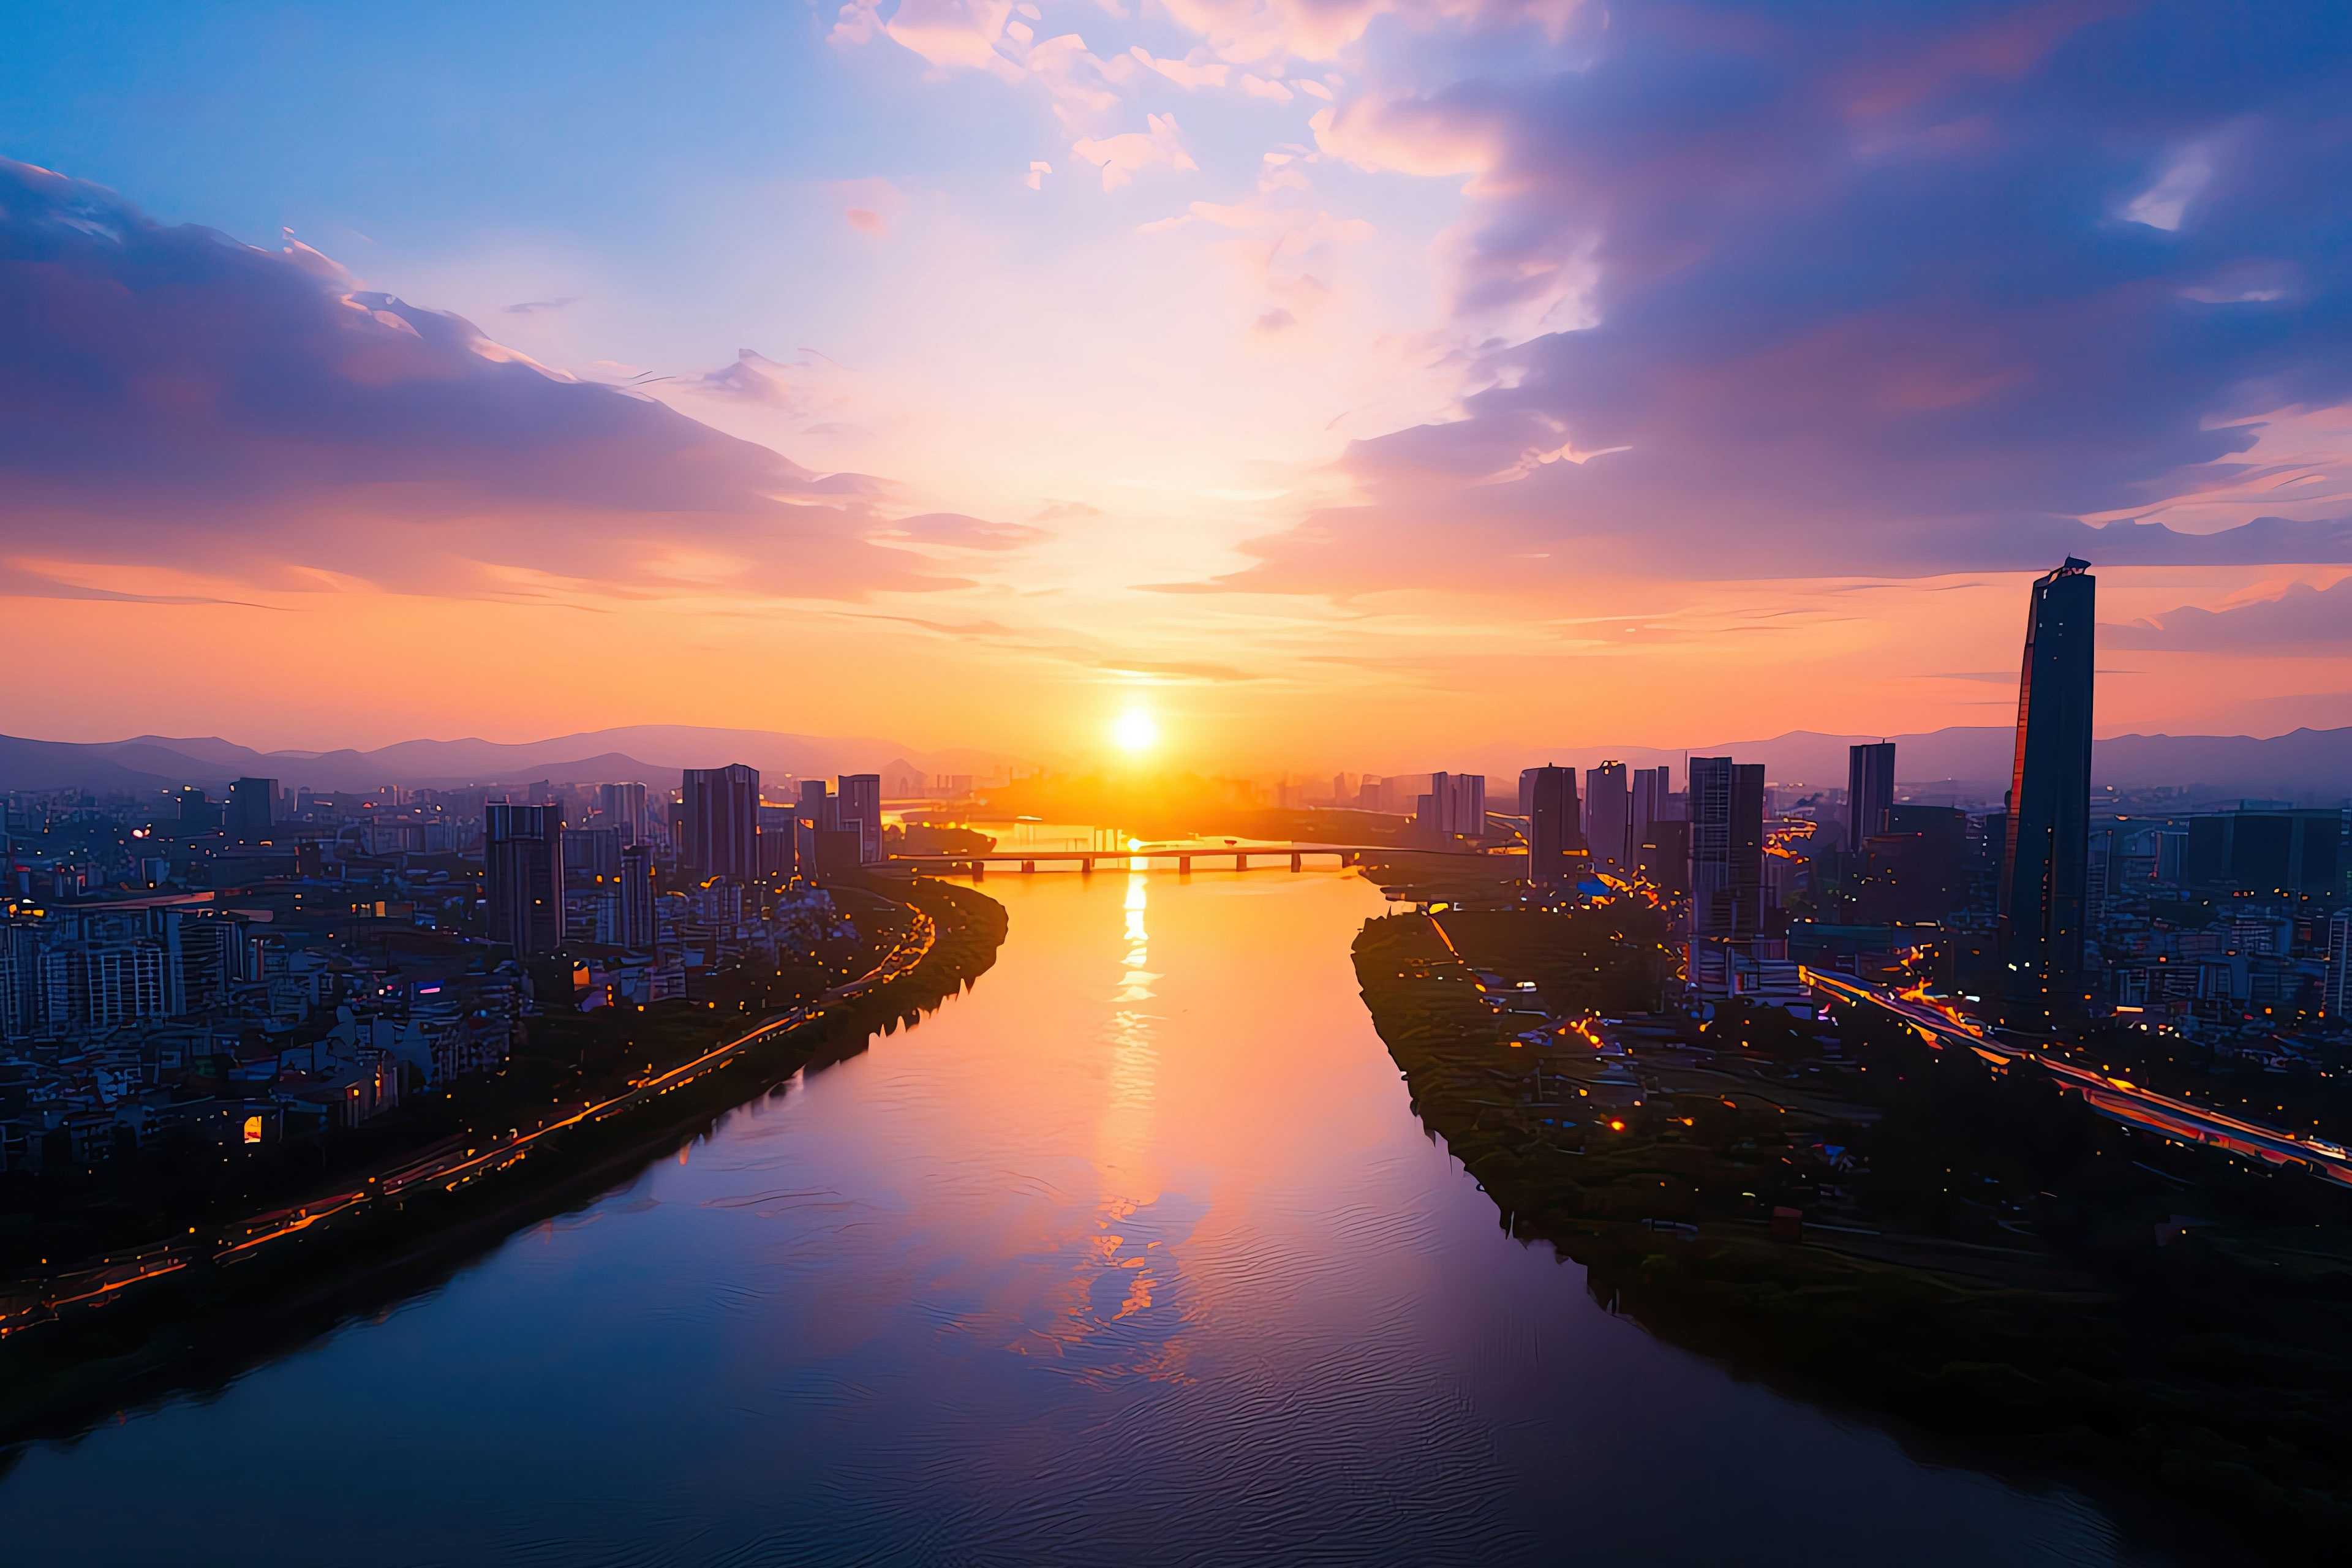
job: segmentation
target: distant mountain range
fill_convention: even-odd
[[[1506,748],[1486,748],[1491,771],[1510,775],[1496,782],[1505,792],[1516,787],[1516,770],[1538,761],[1586,768],[1613,758],[1636,767],[1672,766],[1675,787],[1684,786],[1685,756],[1729,755],[1743,763],[1763,763],[1769,781],[1781,788],[1844,788],[1850,744],[1885,740],[1895,742],[1897,784],[1915,790],[1941,784],[1960,794],[1998,801],[2011,773],[2014,731],[2009,726],[1978,726],[1897,735],[1836,735],[1800,731],[1764,740],[1738,741],[1680,750],[1570,747],[1530,759],[1525,748],[1508,748],[1508,770],[1500,765]],[[2352,727],[2320,731],[2303,729],[2277,737],[2127,735],[2094,742],[2094,784],[2125,790],[2174,784],[2208,798],[2260,797],[2332,805],[2352,796]]]
[[[257,752],[218,738],[141,737],[116,742],[70,743],[0,736],[0,790],[163,791],[191,784],[216,791],[236,775],[273,776],[287,789],[364,791],[390,784],[424,787],[638,780],[667,786],[682,768],[748,763],[771,777],[805,777],[910,768],[920,774],[986,774],[1024,761],[1006,753],[961,748],[925,752],[884,738],[809,736],[761,731],[652,725],[597,731],[522,744],[472,740],[405,742],[372,751]],[[1885,738],[1897,743],[1897,782],[1916,791],[1943,784],[1951,793],[1997,800],[2009,776],[2012,732],[2008,727],[1982,726],[1884,737],[1806,731],[1670,751],[1638,747],[1483,748],[1456,765],[1485,766],[1501,795],[1514,790],[1518,768],[1542,762],[1587,768],[1611,758],[1639,767],[1670,765],[1681,788],[1686,755],[1726,755],[1767,765],[1769,779],[1781,788],[1844,787],[1849,744]],[[2170,784],[2211,797],[2252,796],[2332,805],[2352,796],[2352,727],[2271,737],[2129,735],[2099,742],[2095,746],[2095,784],[2129,789]]]
[[[748,763],[772,778],[881,771],[901,763],[922,773],[988,773],[1016,760],[1006,754],[967,749],[922,752],[883,738],[808,736],[761,731],[646,724],[513,744],[479,740],[410,741],[371,751],[259,752],[215,737],[186,739],[144,736],[117,742],[71,743],[0,736],[0,790],[153,791],[194,784],[215,790],[237,775],[273,777],[288,789],[363,791],[389,784],[443,788],[546,781],[560,784],[635,780],[667,785],[682,768]]]

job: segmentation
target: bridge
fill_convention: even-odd
[[[2273,1166],[2297,1161],[2331,1180],[2352,1186],[2352,1154],[2332,1142],[2233,1116],[2224,1111],[2156,1092],[2054,1056],[2000,1039],[1965,1015],[1918,992],[1899,994],[1848,976],[1800,966],[1801,980],[1832,1000],[1877,1006],[1904,1021],[1930,1047],[1966,1048],[1997,1068],[2027,1062],[2046,1071],[2061,1089],[2080,1094],[2086,1104],[2105,1117],[2184,1143],[2213,1148]]]
[[[1346,869],[1360,864],[1367,856],[1388,858],[1403,854],[1450,858],[1483,858],[1484,850],[1423,848],[1412,846],[1282,842],[1226,841],[1142,844],[1122,848],[1055,849],[1002,846],[990,851],[890,856],[887,862],[934,874],[983,876],[991,865],[1033,874],[1042,868],[1076,866],[1082,874],[1091,874],[1098,865],[1116,869],[1143,870],[1172,868],[1188,875],[1199,860],[1203,869],[1247,870],[1285,865],[1293,871],[1313,868]],[[1310,856],[1327,860],[1328,864],[1310,868],[1306,863]]]

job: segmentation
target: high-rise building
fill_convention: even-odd
[[[1627,766],[1619,761],[1604,761],[1599,767],[1587,771],[1585,799],[1585,835],[1596,869],[1622,877],[1632,869],[1634,847],[1632,796]]]
[[[177,831],[184,837],[208,832],[219,826],[222,819],[222,806],[209,801],[205,791],[194,785],[181,788],[176,796]]]
[[[625,841],[623,830],[615,826],[563,830],[564,862],[568,878],[593,883],[617,879],[620,873],[620,855]]]
[[[1761,932],[1763,892],[1762,860],[1765,769],[1762,764],[1737,764],[1728,757],[1690,758],[1688,795],[1693,931],[1696,934],[1737,939],[1752,938]]]
[[[1529,881],[1539,887],[1558,887],[1569,881],[1575,871],[1571,851],[1582,847],[1574,769],[1547,765],[1520,773],[1519,806],[1528,819]]]
[[[805,779],[799,781],[799,800],[795,810],[794,857],[796,872],[803,877],[813,877],[816,871],[818,835],[837,831],[837,801],[823,779]]]
[[[1887,832],[1887,813],[1894,803],[1895,743],[1884,742],[1852,745],[1849,749],[1848,806],[1844,848],[1850,853],[1862,855],[1870,837]]]
[[[2281,803],[2241,802],[2236,807],[2191,815],[2178,869],[2179,879],[2192,887],[2275,894],[2331,892],[2342,886],[2339,851],[2344,816],[2340,808],[2294,808]]]
[[[1641,847],[1649,839],[1652,824],[1673,817],[1676,809],[1671,791],[1669,767],[1662,765],[1655,768],[1633,770],[1630,776],[1629,852],[1628,866],[1639,867]]]
[[[691,875],[703,880],[723,876],[739,884],[750,881],[759,871],[757,836],[760,779],[758,770],[740,763],[721,768],[684,770],[682,773],[679,860]]]
[[[2011,998],[2046,1015],[2077,996],[2083,963],[2089,849],[2089,804],[2095,674],[2095,583],[2086,563],[2071,557],[2032,584],[2021,681],[2010,806],[1999,893],[2000,954],[2009,973]]]
[[[2088,835],[2087,868],[2084,902],[2084,918],[2088,925],[2095,928],[2106,918],[2116,859],[2116,833],[2110,827],[2093,831]]]
[[[639,842],[625,847],[620,853],[620,872],[616,898],[615,937],[619,944],[634,952],[651,952],[657,944],[655,872],[650,847]]]
[[[874,864],[883,859],[881,807],[882,798],[881,780],[879,774],[855,774],[837,777],[837,813],[839,828],[844,831],[855,830],[859,836],[859,864]]]
[[[1440,844],[1455,836],[1482,837],[1486,830],[1484,775],[1439,773],[1432,773],[1430,792],[1416,801],[1418,824],[1423,837]]]
[[[2338,910],[2328,925],[2323,984],[2323,1009],[2326,1016],[2339,1020],[2352,1016],[2352,910]]]
[[[623,843],[643,843],[647,836],[647,790],[643,783],[606,783],[600,786],[600,805],[605,827],[617,829],[623,834]]]
[[[501,800],[484,803],[484,847],[489,938],[511,945],[519,956],[537,956],[556,951],[563,940],[562,807],[558,805],[519,805]]]
[[[1637,855],[1636,871],[1652,886],[1669,895],[1687,895],[1690,890],[1690,823],[1680,816],[1680,799],[1670,804],[1671,815],[1652,819]]]

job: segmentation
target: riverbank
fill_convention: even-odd
[[[123,1406],[184,1389],[215,1386],[266,1356],[305,1342],[343,1319],[427,1286],[520,1228],[589,1199],[635,1167],[698,1135],[719,1112],[770,1091],[796,1072],[856,1054],[875,1034],[910,1025],[991,967],[1007,930],[1003,908],[973,889],[933,881],[876,879],[867,894],[901,906],[920,952],[900,940],[866,973],[807,1005],[722,1038],[715,1017],[673,1019],[668,1049],[627,1092],[596,1106],[572,1109],[499,1142],[414,1154],[304,1204],[32,1281],[16,1285],[12,1315],[25,1326],[0,1341],[0,1447],[35,1437],[67,1436]],[[583,1057],[597,1040],[574,1040]]]
[[[1929,1047],[1906,1032],[1859,1015],[1819,1035],[1777,1014],[1724,1011],[1706,1027],[1654,1017],[1655,942],[1606,907],[1563,915],[1518,912],[1391,916],[1369,922],[1354,946],[1358,976],[1377,1029],[1409,1082],[1416,1111],[1484,1186],[1515,1235],[1544,1238],[1586,1268],[1593,1294],[1661,1337],[1800,1394],[1842,1401],[1993,1446],[2043,1472],[2093,1475],[2198,1510],[2248,1543],[2282,1558],[2339,1541],[2352,1519],[2352,1217],[2326,1184],[2291,1172],[2262,1173],[2107,1122],[2042,1079]]]

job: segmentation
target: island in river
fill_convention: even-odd
[[[776,994],[754,989],[727,1006],[680,1000],[635,1010],[550,1011],[534,1017],[506,1068],[371,1127],[371,1142],[337,1148],[332,1166],[289,1194],[299,1173],[268,1171],[279,1204],[255,1211],[233,1161],[198,1170],[158,1170],[145,1187],[113,1186],[55,1228],[61,1237],[108,1236],[118,1244],[102,1256],[62,1251],[0,1286],[0,1444],[70,1432],[129,1402],[225,1380],[271,1350],[305,1342],[350,1313],[412,1291],[523,1226],[572,1205],[810,1065],[856,1054],[876,1032],[898,1028],[971,984],[992,964],[1007,930],[1003,908],[974,889],[938,881],[878,876],[835,889],[860,910],[863,960],[851,979],[812,995],[780,971]]]
[[[2342,1188],[2294,1169],[2268,1169],[2106,1121],[2043,1075],[1933,1047],[1889,1017],[1850,1010],[1827,1027],[1773,1010],[1726,1006],[1706,1021],[1659,1010],[1666,982],[1664,916],[1618,900],[1566,911],[1444,909],[1372,919],[1354,943],[1358,977],[1377,1028],[1409,1082],[1417,1112],[1492,1196],[1514,1234],[1544,1238],[1587,1268],[1593,1292],[1661,1336],[1790,1387],[1873,1408],[1934,1430],[1987,1438],[2036,1464],[2125,1486],[2206,1512],[2236,1537],[2279,1557],[2341,1548],[2352,1510],[2352,1209]]]

